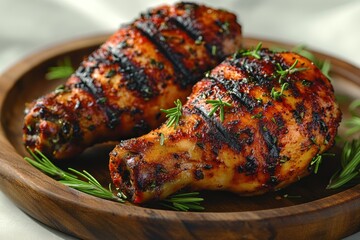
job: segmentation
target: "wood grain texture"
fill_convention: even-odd
[[[105,40],[107,36],[96,36],[77,40],[48,49],[25,59],[6,71],[0,78],[1,127],[0,132],[0,187],[24,212],[44,223],[63,232],[85,239],[112,239],[116,238],[127,239],[282,239],[338,239],[360,230],[360,184],[347,189],[334,191],[324,190],[328,180],[337,167],[338,159],[330,157],[324,162],[319,174],[310,176],[282,191],[255,197],[239,197],[233,194],[221,192],[203,192],[205,212],[179,212],[164,210],[155,205],[143,207],[117,203],[96,198],[69,188],[46,176],[23,160],[26,153],[21,140],[24,108],[25,104],[60,85],[61,81],[47,81],[44,77],[48,67],[55,65],[66,56],[70,56],[75,66],[82,60],[82,58]],[[87,170],[97,178],[105,186],[111,182],[107,167],[109,152],[116,143],[108,143],[93,147],[77,158],[59,164],[65,168],[70,166],[79,170]],[[340,60],[320,54],[316,54],[321,58],[331,59],[333,82],[337,93],[349,97],[341,106],[344,111],[352,99],[360,97],[360,70],[353,66]],[[259,40],[246,38],[244,46],[255,46]],[[263,40],[263,45],[289,47],[283,44]],[[283,198],[284,193],[294,196],[300,195],[300,198]],[[339,152],[335,147],[332,151]]]

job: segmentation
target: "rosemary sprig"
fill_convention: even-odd
[[[260,50],[262,46],[262,42],[259,42],[256,47],[248,50],[239,50],[236,54],[235,52],[234,58],[236,58],[244,56],[251,56],[257,59],[261,59],[261,57],[259,53]]]
[[[205,209],[200,204],[204,199],[200,197],[198,192],[192,192],[190,193],[186,193],[176,194],[169,197],[165,199],[160,201],[160,205],[167,207],[167,208],[179,211],[187,211],[191,210],[196,211],[202,211]]]
[[[343,186],[350,181],[356,179],[360,180],[360,140],[356,139],[351,142],[346,141],[344,145],[341,157],[341,170],[337,171],[331,178],[327,187],[327,189],[335,189]]]
[[[347,136],[352,135],[359,132],[360,130],[360,116],[357,112],[357,111],[360,106],[360,99],[356,100],[354,100],[349,106],[349,111],[352,117],[344,122],[348,129],[347,129],[345,133]]]
[[[287,76],[296,72],[298,72],[306,70],[308,68],[296,68],[295,66],[297,65],[298,61],[298,59],[296,59],[292,65],[288,68],[287,69],[283,69],[279,63],[277,63],[276,67],[276,69],[277,67],[276,74],[279,75],[279,83],[281,84],[283,83],[283,79],[287,77]]]
[[[61,60],[58,64],[58,66],[52,67],[51,66],[48,70],[48,72],[46,75],[46,79],[50,80],[66,78],[70,76],[74,72],[74,68],[72,66],[71,61],[69,57],[65,57],[61,63]]]
[[[274,100],[278,100],[280,98],[284,95],[284,91],[288,88],[289,84],[287,83],[283,83],[281,87],[281,90],[280,91],[276,91],[274,87],[272,89],[270,94],[271,96]]]
[[[223,102],[220,97],[218,100],[206,100],[206,103],[208,103],[212,105],[213,107],[209,113],[208,116],[212,116],[219,108],[220,110],[220,121],[223,122],[224,120],[224,106],[231,107],[233,106],[229,103],[227,102]]]
[[[331,153],[324,153],[320,154],[317,154],[312,160],[310,164],[310,166],[314,166],[313,171],[316,175],[318,172],[319,167],[322,162],[324,156],[335,156],[335,154]]]
[[[317,66],[327,78],[331,80],[331,78],[329,75],[329,74],[331,67],[331,62],[328,60],[327,59],[322,61],[318,59],[315,55],[306,49],[306,45],[302,44],[300,44],[289,50],[292,52],[298,53],[298,54],[303,56],[307,58]],[[272,47],[271,49],[276,52],[279,52],[286,51],[286,49],[279,47]]]
[[[328,60],[327,59],[323,61],[319,60],[314,54],[307,50],[305,45],[302,44],[295,46],[291,51],[295,52],[307,58],[315,64],[329,80],[330,79],[332,78],[329,75],[329,74],[331,67],[331,62]]]
[[[115,196],[111,189],[111,184],[109,184],[109,189],[104,188],[91,174],[84,170],[80,172],[72,168],[68,168],[69,172],[64,171],[56,166],[42,153],[37,148],[34,152],[27,148],[28,151],[32,158],[28,157],[23,158],[36,168],[57,180],[61,183],[69,187],[96,197],[116,201],[121,203],[125,202],[127,198],[125,194],[120,191]],[[192,192],[190,193],[185,193],[172,195],[165,199],[160,201],[160,204],[171,209],[179,211],[190,211],[188,210],[201,211],[205,209],[199,204],[205,199],[198,197],[199,193],[197,192]],[[85,181],[79,178],[87,179]]]
[[[94,196],[101,198],[120,202],[124,202],[124,199],[117,196],[113,194],[109,185],[109,189],[102,187],[98,181],[91,175],[88,172],[84,171],[82,173],[72,168],[68,168],[72,173],[67,172],[61,169],[56,166],[42,153],[37,149],[33,152],[28,147],[28,151],[32,157],[32,158],[27,157],[23,158],[32,165],[40,170],[46,174],[56,179],[60,182],[67,186]],[[79,177],[86,179],[85,181],[78,178]]]
[[[162,112],[166,113],[166,117],[168,118],[167,124],[165,124],[169,127],[173,125],[175,129],[178,124],[180,118],[182,114],[182,104],[180,100],[178,99],[173,103],[177,106],[169,109],[161,109]]]

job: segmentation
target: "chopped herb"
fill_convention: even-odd
[[[165,141],[164,136],[164,134],[162,133],[160,133],[160,141],[159,139],[161,147],[163,144],[164,146],[164,139]]]
[[[203,41],[203,37],[201,36],[199,36],[195,41],[196,46],[197,45],[200,45]]]
[[[280,91],[276,91],[274,87],[272,89],[270,94],[273,99],[276,100],[280,99],[284,94],[283,93],[288,87],[289,84],[287,83],[283,83]]]
[[[289,75],[298,72],[303,71],[308,69],[306,68],[295,68],[298,62],[298,59],[296,59],[292,65],[287,69],[283,69],[279,63],[276,64],[277,70],[276,69],[276,74],[279,75],[279,83],[281,84],[283,83],[283,79],[287,77]]]
[[[280,163],[284,163],[290,160],[291,159],[287,156],[281,156]]]
[[[71,61],[69,57],[67,57],[61,62],[60,60],[57,67],[51,67],[48,69],[48,73],[46,75],[46,79],[49,80],[60,79],[69,77],[74,71],[73,67],[72,66]]]
[[[263,113],[261,112],[257,114],[256,114],[251,117],[253,119],[259,119],[263,117]]]
[[[225,22],[223,23],[222,23],[220,27],[221,27],[220,32],[225,32],[223,33],[229,34],[230,33],[229,26],[229,22]]]
[[[55,92],[56,94],[61,93],[65,91],[65,85],[63,84],[59,85],[55,90]]]
[[[319,167],[322,162],[323,156],[335,156],[335,154],[329,153],[323,153],[321,154],[317,154],[312,160],[310,164],[310,166],[311,166],[315,165],[313,170],[316,175],[318,172]]]
[[[301,82],[303,86],[307,86],[308,87],[312,85],[313,83],[313,82],[306,80],[302,80],[302,82]]]
[[[215,45],[213,45],[211,49],[211,53],[214,57],[216,55],[217,51],[217,46]]]
[[[262,42],[259,42],[257,46],[256,46],[254,50],[254,48],[247,50],[239,50],[236,54],[235,52],[234,58],[237,58],[245,56],[251,56],[257,59],[261,59],[261,57],[259,53],[260,50],[262,46]]]
[[[32,129],[30,125],[26,125],[27,130],[30,132],[32,131]]]
[[[107,99],[106,97],[102,97],[98,99],[97,100],[96,102],[100,104],[102,104],[106,103]]]
[[[182,104],[180,100],[178,98],[174,103],[176,107],[168,109],[161,109],[162,112],[166,113],[166,117],[168,118],[167,124],[165,124],[169,127],[173,125],[175,129],[178,124],[180,119],[180,118],[182,114]]]
[[[113,69],[112,69],[110,70],[109,70],[105,76],[106,78],[110,78],[114,76],[116,73],[117,72]]]
[[[206,100],[206,103],[208,103],[212,105],[213,107],[209,113],[208,116],[212,116],[219,108],[220,110],[220,121],[223,122],[224,120],[224,106],[231,107],[233,106],[229,103],[227,102],[223,102],[220,97],[219,100]]]

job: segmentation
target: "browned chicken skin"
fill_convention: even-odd
[[[176,128],[164,124],[159,128],[141,137],[122,141],[110,154],[110,171],[114,184],[130,197],[133,202],[140,203],[156,199],[161,199],[183,188],[194,190],[225,190],[244,195],[254,195],[282,188],[308,174],[311,159],[327,150],[334,144],[334,140],[341,117],[341,113],[335,101],[333,88],[330,82],[313,63],[301,56],[291,52],[275,53],[263,48],[259,53],[261,59],[241,53],[229,58],[217,67],[205,78],[194,86],[192,93],[182,109],[182,115]],[[213,115],[209,116],[214,106],[207,101],[220,99],[232,105],[224,107],[224,118],[221,122],[220,107]]]
[[[117,140],[137,136],[157,127],[164,121],[160,113],[160,109],[170,107],[175,99],[185,99],[189,94],[194,83],[202,78],[204,72],[214,67],[230,54],[240,47],[241,39],[241,27],[236,21],[236,16],[226,11],[212,9],[205,6],[191,3],[180,3],[173,6],[164,6],[153,9],[143,14],[131,24],[121,28],[113,35],[97,50],[85,59],[77,70],[68,80],[64,88],[57,90],[34,101],[26,111],[24,127],[24,143],[31,149],[38,149],[48,156],[57,159],[68,158],[80,153],[86,148],[100,142],[111,140]]]

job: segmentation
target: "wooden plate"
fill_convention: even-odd
[[[323,163],[321,170],[317,175],[313,175],[279,192],[256,197],[239,197],[230,193],[218,192],[203,192],[205,212],[179,212],[160,209],[155,206],[142,207],[108,201],[90,196],[69,188],[46,176],[23,160],[23,156],[27,155],[21,141],[24,104],[61,85],[62,80],[48,81],[44,79],[48,67],[56,65],[57,61],[69,56],[75,66],[89,53],[108,37],[103,35],[73,41],[47,50],[29,57],[12,67],[0,77],[1,126],[0,131],[0,187],[23,211],[40,221],[63,232],[85,239],[95,238],[108,239],[118,238],[127,239],[131,238],[174,239],[213,239],[221,237],[221,239],[309,239],[338,239],[360,230],[360,184],[347,189],[335,191],[324,190],[329,179],[336,169],[338,161],[337,157],[327,159]],[[352,65],[328,56],[317,54],[319,58],[331,59],[333,83],[337,94],[346,96],[341,109],[346,113],[347,106],[352,99],[360,97],[360,70]],[[63,162],[62,166],[88,170],[105,186],[111,182],[108,171],[108,152],[113,148],[114,142],[93,147],[77,158],[70,161]],[[262,40],[264,46],[290,47],[283,44]],[[260,40],[245,38],[245,46],[255,46]]]

